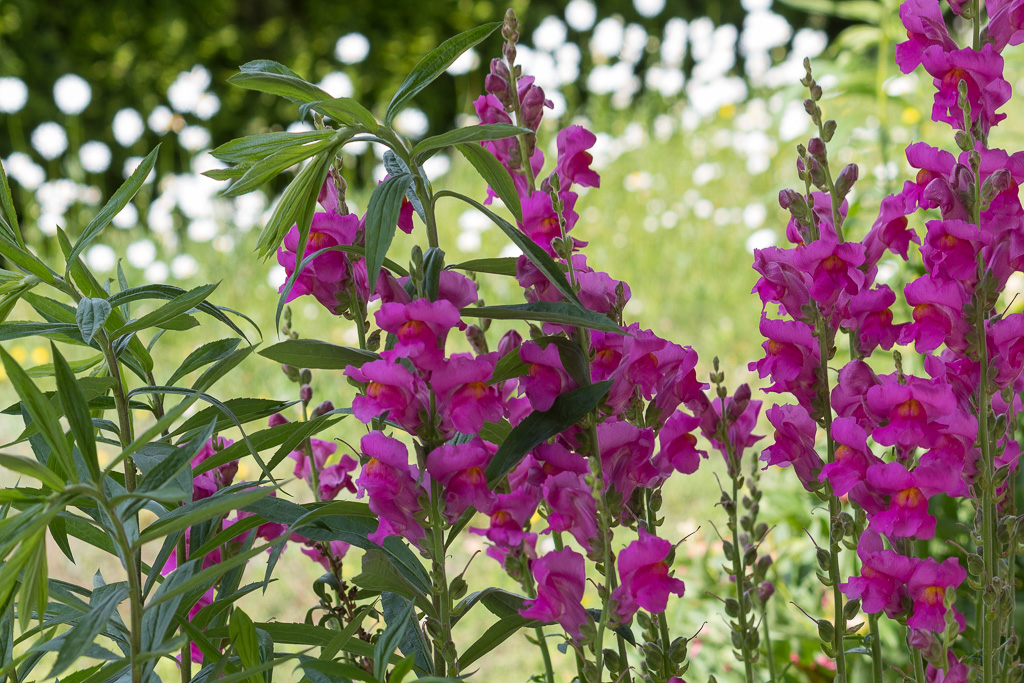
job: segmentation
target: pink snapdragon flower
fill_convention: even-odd
[[[219,490],[231,485],[238,470],[238,459],[220,465],[193,478],[193,502],[212,496]],[[208,440],[192,458],[190,463],[192,468],[195,468],[203,462],[234,443],[231,439],[224,437],[215,437]]]
[[[916,567],[907,584],[908,593],[913,602],[913,613],[907,621],[908,627],[943,632],[946,626],[945,619],[947,608],[945,603],[946,591],[951,588],[955,589],[966,580],[966,570],[961,567],[957,558],[948,558],[941,563],[930,557],[922,560]],[[963,631],[965,624],[963,615],[953,608],[954,617]]]
[[[431,374],[431,386],[436,396],[435,404],[441,417],[440,431],[449,437],[456,431],[466,434],[478,433],[486,422],[497,422],[503,417],[504,407],[498,388],[490,383],[498,358],[496,352],[478,356],[467,353],[453,355],[444,361],[440,368]]]
[[[653,462],[659,471],[666,475],[674,470],[684,474],[691,474],[698,469],[701,458],[707,459],[708,453],[697,448],[697,438],[693,433],[700,425],[701,419],[678,410],[668,418],[658,435],[660,449]]]
[[[328,572],[332,570],[330,559],[322,550],[322,545],[311,541],[307,539],[303,544],[301,552],[305,555],[322,566],[323,570]],[[330,541],[329,546],[331,555],[337,562],[344,558],[350,548],[349,544],[342,541]]]
[[[899,16],[907,31],[908,40],[897,45],[895,51],[896,63],[904,74],[908,74],[915,70],[922,62],[924,51],[935,44],[948,53],[959,48],[950,36],[938,0],[907,0],[900,6]]]
[[[936,519],[928,513],[928,499],[936,493],[928,477],[915,471],[911,472],[899,462],[872,464],[866,471],[866,482],[872,493],[889,497],[888,507],[878,511],[869,509],[869,530],[891,537],[929,539],[934,537]]]
[[[818,481],[818,475],[822,470],[822,460],[813,447],[818,426],[804,408],[798,405],[775,405],[766,412],[767,418],[775,428],[773,443],[764,450],[761,459],[766,463],[766,467],[773,465],[785,467],[792,466],[798,478],[808,491],[814,490]]]
[[[408,358],[420,370],[434,370],[439,369],[444,359],[444,346],[449,331],[461,322],[458,309],[448,300],[431,301],[427,299],[417,299],[407,304],[395,303],[384,303],[374,316],[381,330],[395,334],[398,339],[392,352],[396,357]]]
[[[343,489],[356,494],[357,488],[351,474],[359,466],[355,459],[347,455],[342,455],[339,462],[326,467],[319,472],[319,478],[320,500],[325,501],[334,500]]]
[[[996,111],[1010,99],[1011,86],[1003,77],[1003,60],[992,44],[985,44],[979,52],[969,48],[947,51],[940,45],[933,45],[925,49],[921,58],[922,64],[933,78],[936,89],[932,117],[937,122],[947,122],[955,129],[964,129],[964,114],[958,103],[958,88],[961,81],[966,82],[972,125],[980,122],[982,132],[987,134],[990,128],[1006,118],[1006,114],[1000,114]]]
[[[648,487],[658,480],[661,474],[651,461],[654,449],[654,437],[653,430],[649,428],[642,429],[624,421],[612,419],[597,425],[597,434],[604,477],[605,490],[614,490],[621,494],[623,502],[628,501],[635,489]]]
[[[761,378],[771,377],[773,384],[763,390],[772,393],[792,393],[804,408],[809,409],[817,394],[815,386],[820,359],[819,343],[810,326],[794,320],[773,320],[762,314],[759,330],[766,340],[762,345],[765,351],[765,358],[748,364],[748,370],[756,370]]]
[[[536,511],[539,503],[539,492],[531,487],[519,487],[507,494],[498,494],[490,512],[489,527],[485,529],[471,527],[470,532],[485,536],[493,545],[488,548],[487,554],[496,559],[503,565],[510,554],[525,549],[528,555],[532,556],[537,534],[525,531]]]
[[[864,284],[864,273],[859,267],[864,263],[865,253],[864,245],[856,242],[840,242],[836,239],[820,239],[797,248],[794,258],[794,265],[810,275],[811,279],[809,294],[823,309],[831,307],[841,292],[851,296],[857,293]]]
[[[650,534],[641,526],[638,538],[620,552],[617,562],[621,583],[612,593],[612,600],[617,603],[616,614],[622,623],[627,623],[641,607],[651,614],[660,614],[666,610],[670,593],[682,598],[686,587],[683,581],[670,576],[670,570],[666,560],[672,550],[672,543]]]
[[[552,257],[557,256],[551,243],[554,238],[561,238],[562,232],[559,217],[554,208],[549,193],[537,190],[522,198],[523,219],[519,226],[521,230]],[[565,231],[567,235],[575,225],[579,215],[574,211],[577,195],[570,191],[563,191],[558,194],[564,206],[563,216],[565,223]]]
[[[457,520],[467,508],[472,507],[481,512],[489,513],[495,501],[495,494],[489,489],[485,471],[496,448],[476,436],[471,442],[455,444],[445,444],[434,449],[428,454],[426,463],[427,471],[433,479],[444,487],[444,511],[450,522]]]
[[[544,532],[570,532],[581,547],[589,553],[593,551],[599,538],[596,505],[592,490],[586,483],[584,475],[568,471],[564,471],[547,478],[542,487],[544,499],[551,511],[547,519],[549,526]]]
[[[894,316],[891,307],[896,302],[896,295],[886,284],[874,289],[864,289],[849,300],[846,315],[842,322],[845,328],[857,331],[857,349],[863,356],[869,356],[878,346],[888,351],[896,343],[904,325],[893,325]]]
[[[884,549],[880,536],[869,531],[862,534],[858,543],[857,553],[862,563],[860,576],[851,576],[847,582],[839,584],[840,589],[849,600],[861,599],[864,613],[873,614],[883,611],[891,618],[903,612],[902,599],[907,595],[907,583],[913,573],[916,560],[901,555],[890,549]]]
[[[356,418],[366,423],[387,413],[388,417],[407,431],[414,433],[420,428],[428,411],[429,401],[427,389],[422,380],[400,364],[387,359],[365,363],[361,367],[349,366],[345,371],[345,375],[354,379],[358,382],[366,384],[365,394],[356,396],[352,403],[352,411]]]
[[[804,307],[810,303],[809,289],[812,283],[811,276],[795,264],[796,249],[767,248],[754,250],[753,269],[762,275],[751,292],[759,294],[765,312],[769,303],[779,304],[779,312],[784,314],[795,320],[802,320],[804,316]]]
[[[586,187],[600,187],[600,176],[590,167],[594,159],[588,151],[596,142],[596,137],[593,133],[579,125],[571,125],[559,131],[556,140],[558,159],[555,171],[561,179],[560,188],[567,191],[573,183]]]
[[[913,228],[909,227],[908,215],[912,214],[917,208],[918,195],[920,194],[917,184],[907,181],[904,185],[903,192],[883,198],[877,219],[863,241],[865,249],[865,263],[874,267],[887,250],[901,257],[905,262],[908,258],[909,243],[913,242],[917,244],[921,243],[920,238]]]
[[[913,307],[913,321],[902,328],[900,339],[901,344],[915,343],[917,353],[926,353],[934,350],[944,343],[952,350],[959,351],[965,347],[966,323],[963,319],[963,307],[968,301],[968,295],[958,281],[940,280],[929,275],[925,275],[906,285],[904,289],[907,303]]]
[[[868,468],[883,461],[873,454],[867,445],[867,432],[851,417],[838,417],[833,420],[831,432],[834,440],[838,445],[834,454],[834,462],[824,464],[818,478],[822,482],[827,481],[835,495],[840,496],[846,495],[859,483],[865,481]]]
[[[991,42],[995,51],[1000,52],[1008,45],[1016,46],[1024,42],[1024,2],[1020,0],[1002,0],[998,2],[990,0],[986,3],[989,16],[989,21],[983,30],[982,37],[982,43]]]
[[[535,411],[544,411],[550,409],[557,397],[578,387],[577,383],[572,379],[564,368],[556,345],[552,343],[543,348],[535,342],[529,341],[520,346],[520,359],[530,366],[527,374],[519,378],[519,386],[530,402]]]
[[[387,536],[402,536],[418,547],[426,532],[417,516],[421,509],[418,497],[425,492],[417,482],[418,474],[417,468],[409,463],[408,452],[404,444],[377,431],[373,431],[361,438],[361,450],[370,460],[363,466],[356,482],[358,486],[358,497],[368,496],[370,510],[379,518],[378,529],[367,538],[380,546]]]
[[[882,446],[898,446],[904,448],[922,447],[929,448],[941,442],[942,423],[940,419],[952,414],[956,408],[956,400],[949,384],[907,375],[905,384],[901,383],[893,376],[886,376],[881,384],[869,388],[867,392],[867,402],[870,409],[888,423],[872,431],[872,438]]]
[[[348,291],[353,275],[351,262],[344,251],[327,251],[314,258],[298,275],[286,298],[287,303],[299,296],[312,294],[320,304],[336,315],[348,308]],[[319,212],[314,214],[304,253],[304,258],[328,247],[354,244],[361,227],[360,218],[353,214],[343,216],[333,212]],[[299,241],[298,226],[293,226],[283,239],[283,247],[278,249],[277,256],[278,263],[285,268],[287,276],[291,277],[297,266],[297,253]],[[287,286],[287,280],[278,291],[283,292]]]
[[[537,598],[524,601],[524,608],[519,612],[522,617],[546,622],[557,621],[568,634],[578,641],[582,636],[581,627],[591,619],[582,605],[586,579],[584,557],[571,549],[566,548],[560,551],[553,551],[533,561],[531,568],[537,587]]]

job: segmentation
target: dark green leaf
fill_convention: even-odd
[[[88,225],[83,232],[66,258],[67,267],[65,273],[66,278],[79,256],[85,249],[127,204],[141,188],[155,165],[159,151],[161,145],[157,145],[143,160],[127,181],[121,186]]]
[[[397,646],[401,642],[407,628],[414,615],[414,605],[410,602],[405,610],[400,614],[394,622],[388,623],[384,632],[376,642],[373,659],[374,677],[379,681],[384,681],[384,673]]]
[[[425,152],[440,149],[457,144],[503,139],[534,132],[530,129],[503,123],[484,124],[460,128],[425,139],[415,145],[410,154],[414,160]]]
[[[260,659],[257,634],[252,620],[237,606],[232,612],[229,627],[229,635],[243,667],[251,669],[260,665]],[[262,683],[262,676],[254,675],[248,678],[249,683]]]
[[[83,339],[86,344],[90,343],[97,332],[102,326],[111,312],[111,305],[106,299],[98,298],[83,298],[78,305],[75,318]]]
[[[254,163],[239,180],[224,191],[224,196],[237,196],[246,194],[258,188],[287,169],[337,144],[337,140],[333,136],[302,145],[286,147]]]
[[[165,383],[165,385],[173,385],[184,376],[220,359],[231,353],[241,341],[235,338],[230,338],[207,343],[191,352]]]
[[[335,131],[328,129],[298,132],[275,132],[248,136],[230,141],[214,150],[211,154],[219,160],[228,163],[237,163],[254,162],[287,148],[303,145],[327,139],[334,135]]]
[[[207,298],[217,288],[218,284],[209,284],[194,288],[176,297],[157,309],[116,329],[113,333],[114,338],[150,328],[170,320],[196,307]]]
[[[66,477],[73,477],[76,471],[73,464],[70,447],[60,424],[58,415],[49,401],[35,385],[20,366],[6,350],[0,347],[0,359],[11,383],[21,400],[22,404],[60,464]]]
[[[361,367],[366,362],[381,359],[376,353],[359,349],[335,345],[314,339],[297,339],[282,341],[258,352],[258,354],[279,363],[291,365],[297,368],[320,369],[344,369],[349,366]]]
[[[49,676],[56,677],[77,661],[93,643],[98,635],[104,631],[120,603],[127,598],[128,592],[125,584],[115,584],[108,586],[104,586],[93,593],[89,611],[64,635],[63,643]]]
[[[256,249],[260,258],[264,258],[276,252],[285,235],[293,225],[299,225],[301,252],[305,250],[305,242],[322,185],[335,155],[336,147],[332,145],[303,167],[287,187],[270,220],[259,236]]]
[[[53,284],[55,280],[55,273],[51,270],[39,259],[23,247],[6,237],[0,236],[0,255],[26,272],[36,276],[48,284]]]
[[[444,72],[460,55],[486,38],[501,26],[501,22],[492,22],[462,33],[447,40],[424,57],[407,76],[390,102],[385,115],[385,122],[390,124],[394,118],[411,100],[418,93]]]
[[[289,74],[259,70],[248,70],[255,63],[251,62],[241,68],[241,72],[232,76],[227,79],[229,83],[248,89],[280,96],[297,103],[301,103],[323,101],[331,99],[330,95],[316,86],[301,79],[293,71]]]
[[[166,514],[141,532],[138,546],[172,533],[218,517],[234,510],[243,508],[268,495],[273,489],[265,488],[247,490],[235,491],[222,490],[210,497],[186,504]]]
[[[489,484],[493,486],[519,463],[524,456],[542,443],[580,421],[602,401],[611,387],[613,381],[605,381],[579,388],[556,398],[551,408],[544,412],[536,411],[530,414],[518,425],[510,433],[491,460],[486,472]]]
[[[362,561],[362,572],[352,579],[353,583],[363,589],[383,593],[387,592],[394,593],[408,599],[416,601],[419,607],[426,612],[433,614],[434,610],[428,596],[414,586],[408,579],[403,576],[386,556],[383,551],[370,549],[363,554]]]
[[[462,308],[459,313],[465,318],[475,318],[509,320],[522,320],[554,323],[567,326],[588,328],[607,332],[622,333],[621,328],[607,316],[568,302],[554,302],[539,301],[522,304]]]
[[[215,383],[226,375],[243,361],[251,354],[255,347],[251,346],[247,346],[226,355],[218,360],[200,375],[192,385],[193,389],[204,392],[208,391]]]
[[[58,475],[44,465],[33,459],[15,455],[0,454],[0,467],[28,476],[38,481],[54,491],[63,491],[65,483]]]
[[[467,144],[456,145],[459,151],[473,166],[506,207],[519,222],[523,220],[521,201],[513,180],[508,171],[489,150],[479,144]]]
[[[484,632],[484,634],[464,651],[459,659],[459,670],[465,670],[471,665],[517,632],[522,628],[535,626],[538,622],[524,618],[516,614],[499,620]]]
[[[424,632],[414,623],[406,632],[404,636],[398,644],[399,651],[406,656],[410,666],[414,664],[421,670],[430,674],[434,673],[430,644],[426,641]],[[381,598],[381,606],[384,618],[386,623],[393,623],[408,608],[410,601],[398,594],[389,592],[383,592]]]
[[[101,480],[100,467],[98,460],[95,436],[87,399],[70,367],[51,341],[51,352],[53,357],[57,391],[61,408],[68,421],[71,433],[85,462],[93,482],[98,484]]]
[[[494,274],[515,277],[517,272],[517,257],[496,257],[492,258],[475,259],[451,265],[448,269],[455,269],[473,272],[489,273]]]
[[[394,236],[403,199],[412,179],[410,173],[389,177],[375,189],[370,199],[366,214],[366,261],[368,282],[375,283]]]
[[[17,214],[14,206],[10,187],[6,173],[2,163],[0,163],[0,226],[6,236],[20,247],[24,248],[24,243],[19,228]]]
[[[361,126],[371,133],[376,133],[379,126],[372,113],[355,100],[351,98],[335,98],[312,103],[313,108],[325,115],[346,126]]]
[[[522,361],[520,355],[520,349],[517,347],[509,352],[499,360],[495,367],[490,383],[497,383],[502,382],[525,375],[529,372],[530,365]]]
[[[457,198],[476,208],[490,218],[523,253],[548,279],[562,294],[570,302],[582,305],[566,278],[565,271],[561,265],[553,260],[546,252],[523,232],[500,217],[479,202],[460,194],[447,191],[436,192],[435,197],[450,196]]]

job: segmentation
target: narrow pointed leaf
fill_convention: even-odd
[[[319,369],[344,369],[349,366],[361,366],[367,362],[380,359],[378,354],[360,349],[340,346],[313,339],[297,339],[282,341],[258,352],[258,354],[279,363],[291,365],[298,368]]]
[[[51,353],[53,358],[58,397],[62,411],[68,421],[71,433],[85,462],[94,483],[99,483],[101,477],[93,426],[87,399],[68,364],[51,341]]]
[[[456,145],[461,154],[469,161],[498,197],[518,221],[523,220],[521,201],[512,178],[508,171],[489,150],[478,144],[465,143]]]
[[[567,302],[552,302],[538,301],[524,304],[462,308],[459,313],[465,318],[474,318],[508,320],[522,320],[553,323],[569,326],[586,328],[615,333],[622,333],[622,329],[605,315],[584,308]]]
[[[114,194],[85,229],[66,259],[67,266],[65,276],[70,272],[71,266],[85,249],[127,204],[141,188],[155,165],[161,145],[157,145],[143,160],[133,174]]]
[[[425,56],[411,71],[400,86],[388,106],[385,117],[385,122],[390,124],[398,113],[421,91],[440,75],[462,54],[485,39],[501,26],[501,22],[492,22],[451,37]]]
[[[544,412],[536,411],[530,414],[518,425],[513,429],[492,458],[486,472],[488,483],[493,486],[519,463],[525,455],[542,443],[580,421],[604,399],[612,385],[610,380],[582,387],[557,397],[550,409]]]
[[[335,131],[328,129],[299,132],[276,132],[253,135],[233,140],[217,148],[211,153],[216,159],[228,163],[235,163],[254,162],[287,148],[315,142],[326,139],[334,135]]]
[[[376,283],[382,265],[394,237],[403,197],[413,178],[409,173],[390,177],[377,187],[370,199],[366,215],[366,261],[368,282]]]
[[[503,123],[484,124],[459,128],[423,140],[414,146],[410,154],[413,159],[422,162],[416,158],[429,151],[433,151],[458,144],[504,139],[522,134],[533,133],[531,129]]]

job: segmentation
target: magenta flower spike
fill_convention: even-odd
[[[627,623],[640,607],[653,614],[660,614],[666,610],[670,593],[682,598],[686,587],[683,581],[670,576],[670,569],[666,560],[673,548],[670,542],[650,534],[642,526],[639,530],[639,537],[619,553],[618,566],[621,581],[619,586],[613,591],[612,600],[617,603],[616,613],[622,623]]]
[[[582,605],[585,586],[585,563],[582,555],[568,548],[558,551],[553,551],[533,561],[530,568],[534,576],[537,588],[537,598],[524,601],[524,607],[519,614],[525,618],[549,622],[557,621],[567,633],[578,641],[582,637],[581,628],[591,619]]]
[[[945,617],[947,609],[945,602],[946,591],[951,588],[955,589],[967,578],[966,570],[961,567],[957,558],[948,558],[941,563],[932,558],[924,558],[916,567],[907,584],[907,589],[913,604],[913,613],[907,621],[909,627],[941,632],[946,628]],[[962,631],[965,626],[964,617],[954,609],[954,616],[959,623]]]

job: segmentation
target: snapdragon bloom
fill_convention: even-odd
[[[953,413],[957,406],[951,386],[942,382],[907,375],[905,384],[901,384],[894,376],[886,376],[883,382],[866,390],[868,407],[884,421],[883,425],[873,431],[872,436],[877,443],[884,446],[898,446],[904,448],[922,447],[931,448],[941,441],[942,424],[939,420]]]
[[[490,512],[489,527],[485,529],[471,527],[470,532],[485,536],[493,545],[488,548],[487,554],[500,562],[504,567],[505,561],[510,554],[525,548],[531,557],[537,536],[535,533],[524,531],[537,509],[539,502],[539,492],[532,487],[519,487],[507,494],[498,494]]]
[[[238,460],[233,460],[222,464],[193,478],[193,502],[212,496],[219,490],[231,485],[238,470]],[[194,468],[220,451],[233,444],[233,440],[223,437],[215,437],[208,440],[192,458],[190,464]]]
[[[924,50],[921,60],[925,68],[933,77],[936,90],[932,115],[933,120],[949,123],[954,129],[964,129],[964,113],[958,103],[960,81],[967,83],[967,94],[971,112],[971,124],[980,123],[982,132],[987,134],[990,128],[1006,118],[1006,114],[1000,114],[996,111],[1010,99],[1011,86],[1003,77],[1003,59],[996,51],[992,44],[986,44],[979,52],[969,48],[947,51],[940,45],[932,45]]]
[[[351,263],[345,252],[338,250],[325,252],[317,256],[300,272],[286,297],[287,303],[299,296],[312,294],[320,304],[336,315],[349,308],[348,291],[353,275]],[[304,253],[304,258],[328,247],[354,244],[361,226],[359,217],[353,214],[341,215],[333,212],[319,212],[314,214]],[[299,240],[298,226],[293,226],[285,236],[282,248],[278,248],[277,259],[290,278],[298,266],[297,255]],[[280,287],[279,292],[284,292],[287,281]]]
[[[869,530],[891,537],[929,539],[934,537],[936,519],[928,513],[928,500],[935,492],[927,478],[915,470],[912,474],[903,464],[896,462],[872,464],[866,471],[866,483],[873,494],[889,496],[888,506],[881,510],[868,509],[870,521],[868,526]]]
[[[345,375],[366,384],[366,394],[354,397],[352,404],[352,411],[356,418],[366,423],[387,413],[388,417],[407,431],[414,433],[420,428],[428,411],[429,400],[427,390],[422,380],[399,363],[386,359],[365,363],[361,367],[349,366],[345,371]]]
[[[775,405],[766,412],[766,416],[776,429],[772,445],[765,449],[761,458],[767,466],[774,465],[785,467],[792,466],[799,479],[808,491],[814,490],[818,478],[818,474],[822,469],[822,462],[814,448],[817,425],[804,408],[798,405]]]
[[[865,481],[868,468],[882,462],[867,446],[867,432],[851,417],[838,417],[833,420],[831,431],[834,441],[838,444],[834,453],[834,461],[823,465],[818,478],[820,482],[828,482],[836,496],[846,495],[859,483]]]
[[[448,300],[431,301],[427,299],[417,299],[407,304],[395,303],[384,303],[374,316],[381,329],[396,335],[397,340],[392,353],[399,357],[408,358],[420,370],[437,370],[443,362],[445,341],[450,330],[459,324],[461,320],[458,309]]]
[[[559,131],[556,142],[558,155],[558,159],[555,170],[561,179],[560,188],[567,190],[573,183],[586,187],[600,187],[600,176],[590,167],[594,159],[588,151],[596,142],[596,136],[590,131],[578,125],[571,125]]]
[[[553,257],[557,256],[551,241],[563,236],[558,214],[553,207],[551,196],[543,191],[537,190],[522,198],[523,219],[520,228],[527,236]],[[574,211],[577,195],[570,191],[563,191],[558,194],[564,206],[562,217],[565,222],[564,230],[567,235],[575,225],[579,215]]]
[[[582,604],[586,581],[584,557],[570,548],[565,548],[560,551],[553,551],[533,561],[531,567],[537,586],[537,598],[524,601],[524,608],[520,610],[520,616],[529,619],[536,619],[543,622],[557,621],[568,634],[578,641],[582,637],[581,628],[590,618]]]
[[[642,429],[624,421],[612,419],[598,425],[597,434],[604,477],[605,490],[614,490],[621,494],[623,502],[628,501],[634,490],[638,487],[644,488],[649,486],[659,479],[660,473],[651,460],[654,448],[654,437],[653,430],[649,428]]]
[[[428,454],[426,464],[429,475],[444,487],[444,511],[450,522],[457,520],[465,510],[471,506],[480,512],[489,513],[495,501],[495,494],[489,489],[485,472],[494,451],[493,447],[476,436],[471,442],[456,444],[445,444],[434,449]]]
[[[959,586],[966,578],[966,570],[961,567],[957,558],[948,558],[941,563],[930,557],[921,560],[907,582],[907,589],[913,602],[913,613],[906,623],[909,627],[941,632],[945,630],[945,619],[947,608],[945,603],[946,591]],[[964,627],[964,616],[954,609],[954,617],[960,624],[961,631]]]
[[[948,53],[959,48],[950,36],[938,0],[908,0],[900,6],[899,13],[900,18],[907,31],[908,40],[897,45],[895,51],[896,63],[904,74],[908,74],[915,70],[922,62],[924,51],[935,44]]]
[[[546,478],[542,488],[544,499],[551,511],[547,520],[550,527],[545,532],[569,532],[588,553],[594,550],[599,535],[596,506],[592,490],[586,483],[584,475],[568,471],[564,471]]]
[[[698,469],[701,458],[707,459],[708,453],[697,448],[697,438],[692,432],[700,426],[700,418],[677,410],[668,418],[658,435],[660,449],[653,463],[664,475],[674,470],[684,474],[691,474]]]
[[[904,291],[907,303],[913,307],[913,321],[902,328],[899,343],[906,344],[913,342],[918,353],[926,353],[934,350],[944,343],[952,350],[959,351],[965,347],[966,324],[963,318],[963,307],[968,301],[968,297],[960,282],[934,278],[930,275],[925,275],[905,285]]]
[[[358,486],[358,498],[368,494],[370,510],[379,518],[378,529],[367,538],[380,546],[387,536],[402,536],[417,546],[426,533],[417,516],[421,509],[419,498],[424,491],[417,482],[418,469],[409,463],[408,451],[403,443],[374,430],[361,438],[361,450],[370,459],[363,467],[356,482]]]
[[[751,371],[756,370],[760,378],[771,377],[773,384],[763,390],[772,393],[792,393],[805,408],[810,409],[817,392],[815,387],[820,359],[819,343],[810,326],[794,320],[773,320],[762,314],[759,331],[767,339],[762,345],[765,351],[765,357],[759,361],[749,362],[748,367]]]
[[[444,435],[451,435],[456,431],[466,434],[478,433],[486,422],[496,422],[501,419],[504,409],[503,402],[496,386],[489,383],[498,359],[494,353],[477,356],[466,353],[453,355],[431,374],[431,385],[436,397],[435,403],[441,418],[440,430]]]
[[[520,348],[520,359],[530,367],[527,374],[519,378],[519,386],[530,402],[535,411],[544,411],[550,409],[557,397],[578,387],[577,383],[572,379],[564,368],[556,344],[549,344],[543,348],[535,342],[530,341],[523,344]]]
[[[860,576],[851,576],[847,582],[839,584],[840,589],[849,600],[861,599],[864,613],[873,614],[883,611],[892,618],[903,612],[902,599],[907,595],[907,584],[914,570],[915,561],[892,550],[883,548],[881,537],[869,531],[862,534],[858,544],[857,553],[862,563]]]
[[[652,614],[659,614],[666,611],[669,593],[682,597],[685,591],[685,585],[683,581],[670,576],[670,569],[666,560],[672,550],[672,543],[650,534],[641,526],[638,538],[620,552],[617,562],[621,583],[612,593],[612,600],[617,603],[616,614],[624,624],[641,608]]]

